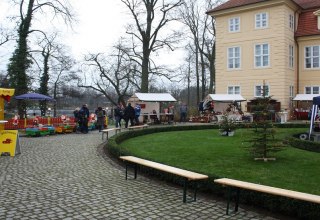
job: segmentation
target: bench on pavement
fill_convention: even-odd
[[[121,129],[120,127],[117,128],[111,128],[102,130],[102,140],[104,140],[104,134],[106,134],[107,138],[108,141],[108,136],[109,132],[114,131],[115,131],[117,135],[118,130],[120,133]]]
[[[313,203],[317,203],[320,204],[320,196],[311,194],[305,193],[279,188],[263,185],[246,182],[232,179],[224,178],[220,178],[222,179],[218,179],[214,180],[214,182],[222,185],[227,187],[228,189],[227,207],[226,214],[228,215],[229,211],[229,207],[231,198],[232,190],[233,188],[236,192],[235,204],[235,208],[234,211],[237,212],[238,210],[239,201],[240,193],[240,189],[251,190],[274,195],[281,196],[298,200],[302,200]]]
[[[122,156],[119,158],[126,162],[126,173],[125,177],[127,181],[128,171],[128,166],[130,165],[134,165],[134,179],[138,178],[137,177],[137,171],[138,165],[139,165],[151,168],[158,170],[176,175],[181,177],[184,178],[183,197],[183,202],[186,203],[187,201],[187,191],[189,182],[193,181],[194,185],[194,191],[193,200],[191,201],[196,201],[197,187],[198,189],[197,181],[201,180],[205,180],[209,178],[207,177],[209,176],[189,171],[174,167],[155,162],[147,160],[132,156]]]
[[[141,129],[146,128],[150,125],[145,124],[143,125],[141,125],[128,127],[129,131],[130,130],[138,129],[143,128]]]

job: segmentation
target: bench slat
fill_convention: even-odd
[[[128,127],[129,131],[131,129],[144,128],[149,126],[145,124],[145,125],[134,126]]]
[[[149,167],[163,171],[174,174],[180,176],[184,177],[190,180],[196,180],[207,179],[208,177],[209,176],[185,170],[179,168],[173,167],[155,162],[139,158],[132,156],[121,156],[120,159],[134,163]]]
[[[282,196],[292,198],[320,204],[320,196],[311,194],[294,191],[279,188],[268,186],[257,184],[241,181],[232,179],[224,178],[220,178],[222,179],[217,179],[213,182],[218,183],[227,186],[231,186],[246,189],[265,193]]]

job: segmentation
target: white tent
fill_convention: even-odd
[[[312,101],[314,97],[316,97],[320,95],[318,94],[297,94],[293,99],[293,101]]]
[[[163,102],[175,102],[177,101],[171,94],[167,93],[136,93],[130,97],[128,101],[128,103],[132,103],[133,107],[138,103],[141,107],[141,117],[139,120],[141,121],[143,116],[146,115],[152,114],[155,109],[159,119],[160,115],[160,103]]]
[[[245,97],[244,99],[240,94],[208,94],[205,99],[203,105],[206,106],[208,102],[213,101],[214,103],[214,108],[215,112],[223,112],[228,108],[229,104],[235,102],[239,102],[246,101]]]
[[[151,102],[176,102],[176,100],[171,94],[167,93],[136,93],[129,99],[134,98],[136,98],[140,101]]]
[[[207,98],[205,99],[212,100],[218,102],[231,102],[238,101],[236,102],[246,101],[245,97],[244,99],[240,94],[208,94]]]

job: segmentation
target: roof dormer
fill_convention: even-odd
[[[320,10],[318,10],[313,13],[313,14],[318,17],[317,22],[317,26],[319,31],[320,29]]]

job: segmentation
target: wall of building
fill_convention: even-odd
[[[294,14],[294,8],[290,5],[285,4],[269,5],[264,4],[265,7],[259,8],[255,5],[244,11],[234,11],[225,15],[216,16],[216,29],[217,33],[216,44],[216,93],[227,93],[228,86],[241,86],[241,95],[248,100],[254,99],[254,89],[255,85],[262,85],[263,81],[270,86],[270,95],[275,99],[281,102],[281,109],[290,108],[291,99],[289,96],[289,89],[292,84],[296,89],[296,67],[289,69],[289,44],[295,46],[294,37],[294,32],[289,27],[289,13]],[[254,50],[255,44],[261,44],[268,43],[270,47],[270,66],[263,68],[255,68],[254,63]],[[236,46],[241,47],[241,68],[236,70],[230,70],[227,66],[228,57],[227,52],[227,48]],[[269,20],[268,28],[262,29],[255,29],[255,14],[267,11]],[[229,33],[229,19],[233,17],[240,17],[240,32]]]

